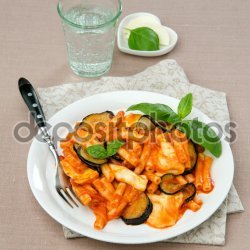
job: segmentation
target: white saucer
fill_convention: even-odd
[[[160,19],[156,16],[152,14],[143,12],[139,12],[126,16],[120,23],[118,29],[117,41],[119,50],[125,53],[126,53],[139,56],[150,57],[160,56],[165,54],[168,53],[173,50],[178,40],[178,36],[176,32],[172,29],[166,26],[162,26],[168,31],[170,38],[170,45],[155,51],[142,51],[130,49],[128,46],[128,42],[126,38],[124,37],[123,33],[123,29],[131,20],[143,15],[151,16],[155,18],[155,20],[161,24],[161,23]]]

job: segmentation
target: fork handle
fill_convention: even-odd
[[[42,132],[44,141],[48,144],[50,149],[55,157],[56,159],[56,151],[52,141],[51,137],[48,132],[46,125],[46,121],[44,113],[41,105],[38,98],[37,94],[32,85],[28,80],[24,78],[20,78],[18,82],[19,89],[22,97],[36,122],[41,131]]]
[[[32,85],[28,80],[24,78],[20,78],[18,82],[19,90],[20,92],[22,97],[35,120],[37,124],[40,128],[45,127],[46,127],[46,120],[40,103],[36,92],[35,91]]]

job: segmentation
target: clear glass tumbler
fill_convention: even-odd
[[[72,70],[78,75],[84,77],[94,77],[102,75],[110,69],[112,62],[113,53],[117,22],[122,10],[121,1],[119,0],[59,0],[57,8],[59,16],[61,17],[68,53],[69,64]]]

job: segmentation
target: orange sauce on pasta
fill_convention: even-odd
[[[63,153],[59,158],[64,171],[70,178],[73,190],[78,198],[84,200],[97,217],[94,226],[98,230],[103,228],[108,221],[120,217],[125,207],[134,201],[137,200],[143,189],[139,191],[135,184],[133,187],[133,181],[119,178],[113,174],[113,179],[109,181],[107,175],[99,176],[95,170],[89,168],[87,164],[81,161],[72,147],[77,141],[77,137],[83,138],[87,135],[84,130],[78,129],[78,130],[68,134],[65,139],[60,143]],[[183,169],[190,169],[190,158],[188,153],[186,136],[179,131],[175,131],[180,138],[184,137],[184,141],[173,142],[174,135],[167,132],[163,133],[159,128],[156,128],[148,134],[152,137],[141,143],[128,139],[124,140],[125,144],[117,154],[120,156],[121,160],[112,158],[107,164],[110,169],[112,164],[122,166],[127,171],[132,171],[134,175],[134,181],[138,178],[147,178],[144,192],[155,197],[155,203],[158,203],[158,207],[165,206],[154,196],[164,196],[163,199],[166,198],[160,190],[159,186],[159,181],[152,183],[156,178],[160,179],[162,175],[167,174],[179,175],[183,185],[188,182],[194,182],[196,173],[194,169],[191,174],[191,179],[187,179],[183,174]],[[162,220],[154,213],[155,221],[159,221],[160,227],[154,226],[150,220],[146,221],[147,224],[156,228],[162,228],[168,224],[174,225],[185,213],[189,209],[197,211],[203,203],[195,203],[195,199],[188,203],[175,200],[174,195],[164,203],[168,210],[163,211],[159,209],[159,213],[162,213]],[[135,124],[141,116],[137,114],[130,114],[125,117],[124,112],[120,112],[112,119],[117,125],[119,119],[129,127]],[[149,147],[149,152],[144,163],[141,171],[134,172],[140,163],[144,148],[146,142]],[[210,184],[211,190],[207,191],[203,190],[202,186],[197,188],[197,194],[204,193],[210,193],[215,187],[210,175],[205,174],[206,178],[203,178]],[[125,192],[120,195],[115,193],[115,191],[120,182],[126,185],[123,190]],[[87,169],[90,170],[89,176],[89,180],[81,179]],[[90,139],[96,144],[97,138]],[[202,153],[203,162],[206,156]],[[106,141],[109,141],[110,137],[109,135]],[[206,173],[210,172],[208,167]],[[129,144],[133,148],[127,147]],[[203,182],[198,183],[203,185]],[[104,142],[99,141],[100,144]],[[202,175],[200,170],[199,174]]]

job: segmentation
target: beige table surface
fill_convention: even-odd
[[[156,58],[140,58],[124,54],[115,49],[113,68],[107,75],[114,76],[132,75],[139,72],[163,59],[174,58],[184,68],[190,81],[217,90],[227,92],[231,118],[238,123],[238,141],[232,145],[236,165],[234,182],[246,210],[245,213],[228,216],[226,243],[225,247],[212,247],[196,245],[188,245],[159,243],[135,246],[118,245],[100,242],[87,238],[72,240],[64,239],[61,226],[46,214],[38,204],[34,198],[29,187],[26,174],[26,162],[29,144],[20,144],[14,141],[12,135],[12,128],[19,121],[27,119],[27,109],[18,93],[17,81],[20,76],[24,76],[31,80],[35,86],[45,87],[70,81],[77,82],[81,79],[73,75],[67,65],[66,53],[61,25],[56,10],[56,0],[11,0],[0,0],[0,80],[1,88],[0,115],[1,139],[0,162],[0,250],[15,249],[68,249],[192,249],[250,249],[250,215],[249,211],[250,203],[250,138],[249,134],[250,74],[250,1],[244,0],[202,0],[187,0],[183,1],[169,0],[123,0],[124,15],[140,11],[151,12],[159,16],[163,23],[176,30],[180,38],[177,46],[173,52],[168,55]]]

